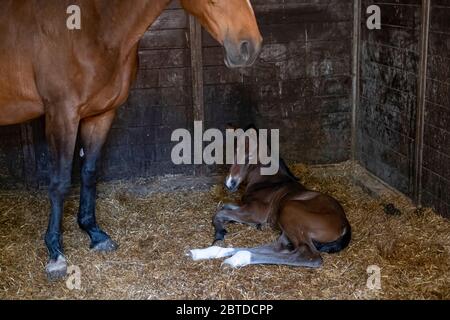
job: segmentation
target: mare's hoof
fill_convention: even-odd
[[[59,280],[63,278],[67,275],[67,262],[65,258],[61,255],[56,259],[54,259],[50,260],[46,266],[46,272],[48,280],[53,281]]]
[[[106,239],[106,240],[97,244],[92,245],[91,248],[93,251],[100,252],[104,252],[106,253],[116,251],[118,248],[118,244],[112,240],[110,239]]]

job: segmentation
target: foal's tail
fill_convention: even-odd
[[[345,232],[338,240],[329,243],[325,243],[325,244],[317,242],[313,240],[312,241],[317,250],[321,252],[328,253],[336,253],[343,250],[344,249],[348,246],[351,240],[351,237],[352,233],[350,224],[347,224]]]

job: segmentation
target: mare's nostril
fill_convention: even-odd
[[[241,52],[241,56],[245,61],[249,60],[250,56],[250,43],[247,41],[243,41],[241,44],[240,50]]]

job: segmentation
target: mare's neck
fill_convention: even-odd
[[[122,53],[128,54],[137,44],[147,30],[169,4],[171,0],[96,0],[95,4],[98,10],[101,14],[100,31],[102,38],[110,47],[121,47]]]

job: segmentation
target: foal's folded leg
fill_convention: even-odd
[[[265,224],[267,221],[267,216],[266,211],[263,204],[255,203],[247,204],[240,207],[232,205],[225,205],[214,215],[213,220],[213,225],[215,229],[215,235],[213,244],[224,240],[226,233],[225,225],[230,222],[235,222],[250,225],[256,226]]]

